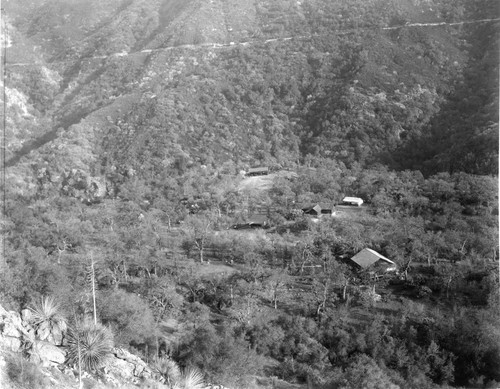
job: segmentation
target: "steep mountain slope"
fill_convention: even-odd
[[[497,172],[498,158],[497,146],[498,140],[498,86],[499,82],[498,73],[499,43],[498,24],[482,23],[468,25],[465,44],[469,47],[465,70],[454,79],[454,87],[447,97],[447,101],[431,122],[430,131],[415,140],[417,147],[412,150],[405,148],[406,156],[405,166],[411,168],[419,167],[426,172],[447,171],[466,171],[478,174]],[[471,13],[478,19],[487,18],[498,13],[498,8],[492,4],[471,4]]]
[[[72,155],[91,153],[82,159],[95,161],[85,168],[93,174],[103,174],[114,165],[157,173],[196,161],[205,164],[218,164],[230,161],[236,164],[289,164],[309,154],[336,159],[350,165],[355,162],[363,165],[381,162],[398,166],[394,152],[426,131],[430,122],[466,66],[468,54],[461,41],[466,30],[459,26],[411,27],[412,23],[452,22],[475,16],[460,5],[438,0],[426,2],[411,1],[337,2],[318,0],[301,2],[233,1],[91,1],[24,1],[6,3],[8,30],[13,43],[7,50],[8,126],[7,165],[12,166],[34,149],[45,159],[58,160],[69,142],[89,144],[87,149],[75,145]],[[487,41],[494,42],[498,33],[492,32]],[[31,153],[30,161],[40,158]],[[74,168],[69,161],[64,169]]]

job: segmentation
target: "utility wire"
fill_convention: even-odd
[[[172,46],[154,49],[146,49],[139,51],[128,53],[124,51],[122,52],[99,56],[75,58],[73,61],[69,60],[56,61],[48,62],[47,65],[54,64],[64,64],[80,60],[81,61],[103,60],[111,58],[116,58],[144,54],[149,54],[159,52],[170,51],[178,49],[196,49],[200,48],[217,49],[231,48],[235,47],[266,43],[285,41],[296,39],[308,39],[321,36],[326,36],[326,34],[313,34],[309,35],[303,35],[275,38],[263,39],[241,42],[219,43],[211,43],[191,44]],[[493,18],[489,19],[471,20],[455,22],[414,23],[407,23],[403,25],[384,27],[367,27],[338,30],[332,31],[331,35],[347,34],[362,31],[385,30],[395,30],[405,28],[440,27],[441,26],[454,26],[494,22],[500,21],[500,18]],[[43,63],[9,63],[8,66],[43,66]]]

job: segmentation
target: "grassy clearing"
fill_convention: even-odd
[[[200,265],[196,267],[195,271],[197,275],[202,276],[214,276],[221,275],[228,276],[238,271],[233,267],[226,265],[219,261],[210,261],[210,263],[205,263]]]
[[[238,187],[238,191],[245,191],[249,192],[256,191],[263,191],[271,189],[273,183],[276,178],[292,178],[297,177],[296,173],[288,171],[278,171],[280,172],[272,173],[267,175],[259,176],[246,177],[239,183]]]

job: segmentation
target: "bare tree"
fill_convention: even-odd
[[[273,305],[275,310],[277,308],[278,300],[282,298],[285,293],[287,292],[290,279],[289,275],[282,269],[277,269],[270,272],[268,277],[265,281],[266,293],[269,299]]]
[[[93,315],[94,325],[97,325],[97,321],[96,300],[96,276],[95,263],[92,252],[90,252],[90,263],[87,268],[87,272],[86,276],[88,285],[88,291],[92,297]]]
[[[204,255],[207,243],[211,234],[211,230],[215,223],[215,216],[209,213],[191,215],[186,218],[183,229],[187,237],[187,243],[193,245],[198,253],[198,257],[201,263],[205,262]]]

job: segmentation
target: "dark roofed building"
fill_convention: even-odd
[[[269,175],[269,168],[267,167],[258,167],[254,168],[250,168],[247,173],[246,175],[249,176]]]
[[[305,214],[320,217],[318,216],[325,215],[333,215],[334,211],[332,206],[328,204],[324,203],[319,203],[317,204],[302,208],[302,210]]]
[[[320,203],[318,204],[321,209],[321,214],[325,214],[332,215],[334,212],[334,206],[333,208],[332,204],[322,203]]]
[[[232,226],[233,229],[250,229],[263,228],[267,228],[269,227],[268,223],[268,220],[267,216],[261,215],[256,215],[251,217],[245,222],[239,223]]]
[[[317,204],[315,205],[314,205],[302,208],[303,213],[308,215],[319,216],[321,213],[321,207]]]
[[[373,250],[368,248],[365,248],[353,257],[351,259],[357,266],[363,269],[373,268],[374,270],[379,269],[385,272],[398,270],[396,263],[387,258]]]

